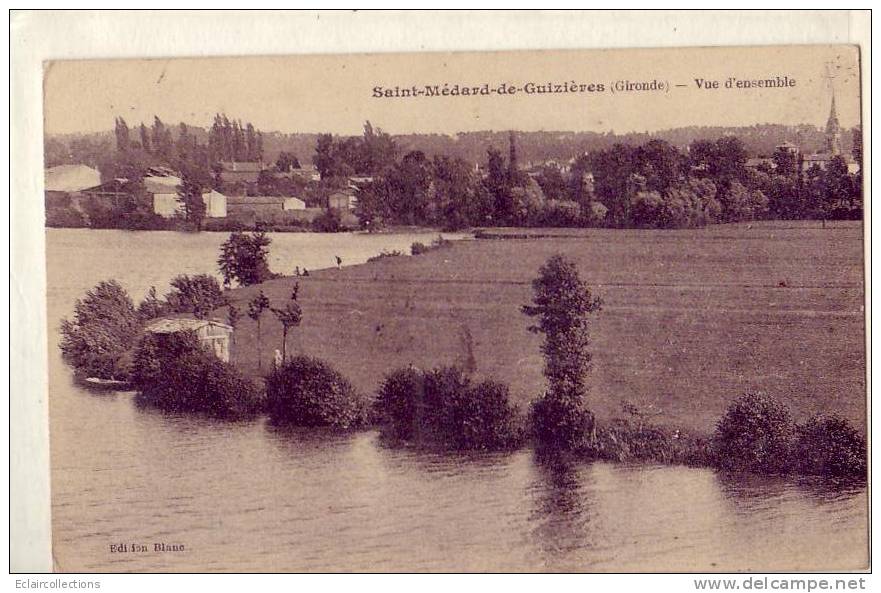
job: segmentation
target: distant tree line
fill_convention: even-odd
[[[777,146],[786,141],[797,143],[805,153],[822,152],[825,144],[824,130],[812,125],[759,124],[751,126],[689,126],[652,132],[603,132],[539,131],[518,133],[518,143],[521,160],[525,163],[536,163],[551,160],[567,160],[573,155],[608,149],[616,144],[641,145],[653,139],[663,140],[677,147],[685,147],[698,140],[713,140],[725,136],[736,136],[742,140],[750,156],[771,155]],[[397,134],[392,137],[400,154],[418,150],[430,157],[444,155],[474,163],[482,161],[490,147],[505,144],[508,134],[504,131],[476,131],[451,134]],[[105,147],[113,144],[113,133],[103,133],[47,136],[45,143],[46,166],[70,163],[80,163],[95,167]],[[301,163],[310,162],[319,134],[263,132],[264,161],[275,163],[281,151],[293,154]],[[203,144],[207,141],[209,129],[192,125],[188,128]],[[851,152],[853,133],[844,133],[842,139],[843,152]],[[341,135],[335,139],[341,143],[349,138]]]
[[[414,224],[460,228],[466,226],[598,226],[664,228],[701,226],[708,223],[779,218],[861,218],[861,173],[850,174],[844,156],[836,156],[824,168],[814,165],[806,169],[799,155],[780,148],[773,156],[774,167],[767,161],[756,167],[747,167],[748,153],[740,138],[725,136],[714,141],[696,140],[683,152],[664,140],[653,139],[639,146],[620,144],[583,154],[566,167],[553,162],[526,170],[519,163],[517,137],[510,133],[507,162],[500,150],[490,147],[479,170],[463,160],[444,156],[429,157],[421,151],[410,151],[375,173],[371,182],[360,187],[357,211],[363,225],[374,228],[386,224]],[[855,142],[855,161],[861,158],[860,144]]]

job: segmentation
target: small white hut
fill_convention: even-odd
[[[229,362],[230,354],[229,346],[233,328],[228,325],[215,320],[211,320],[188,318],[161,318],[146,326],[145,331],[157,334],[169,334],[187,331],[194,331],[201,344],[210,349],[217,357],[225,362]]]

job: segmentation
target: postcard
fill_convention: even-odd
[[[44,184],[52,552],[58,572],[635,572],[844,571],[868,569],[867,395],[860,50],[851,44],[781,46],[56,60],[44,64]]]

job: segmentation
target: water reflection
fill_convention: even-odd
[[[726,472],[718,472],[716,475],[720,490],[737,509],[747,512],[773,505],[792,496],[809,499],[817,504],[834,504],[849,500],[858,496],[865,491],[865,482],[860,480],[833,478],[821,476],[783,476],[775,475],[769,476],[746,473]]]
[[[531,531],[533,542],[540,550],[546,562],[551,563],[555,557],[564,556],[573,551],[590,547],[589,529],[592,494],[590,490],[591,481],[584,470],[584,466],[562,457],[547,456],[536,453],[533,458],[535,479],[526,487],[527,496],[533,501],[529,519],[534,525]]]

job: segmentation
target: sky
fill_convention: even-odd
[[[365,120],[391,133],[454,133],[481,130],[643,132],[693,125],[740,126],[765,123],[825,125],[832,93],[827,72],[832,71],[839,119],[845,129],[858,124],[860,115],[858,50],[852,45],[719,48],[434,53],[136,60],[49,61],[44,68],[44,131],[49,134],[84,133],[112,130],[115,117],[120,115],[132,126],[151,122],[155,113],[165,122],[209,126],[216,112],[252,123],[263,132],[360,134]],[[498,95],[466,97],[375,98],[373,89],[433,85],[481,86],[558,85],[569,82],[604,85],[604,92]],[[725,89],[728,77],[749,80],[779,77],[794,79],[796,85],[783,88]],[[667,91],[610,92],[617,81],[648,82],[655,80]],[[699,89],[695,79],[719,81],[720,89]]]

